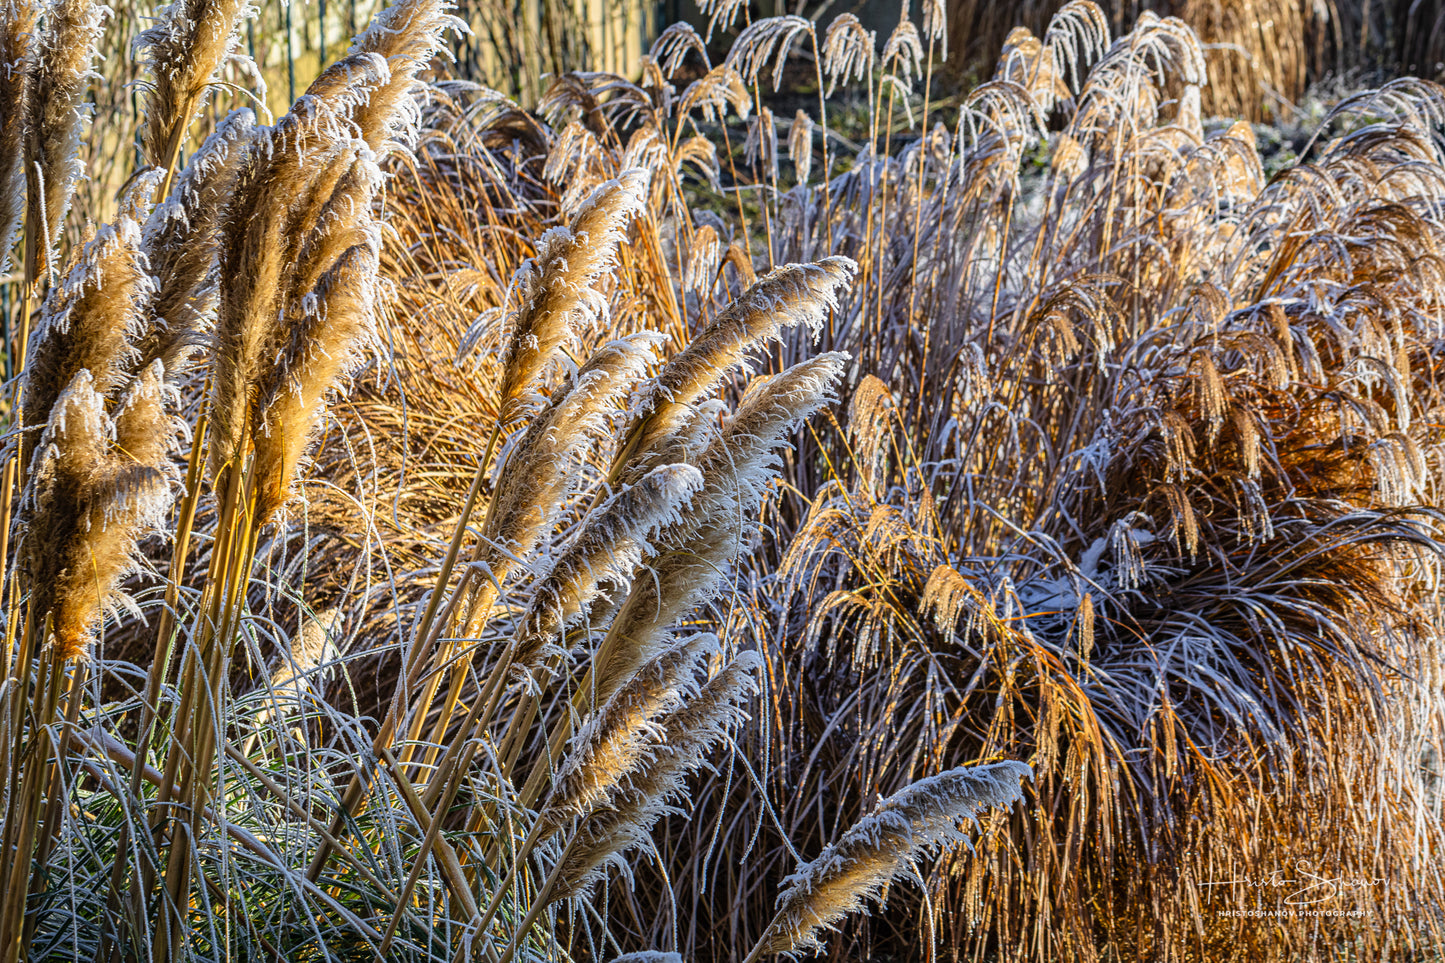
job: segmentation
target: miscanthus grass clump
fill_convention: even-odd
[[[0,113],[0,238],[20,237],[18,320],[0,503],[5,639],[0,749],[0,959],[528,959],[614,955],[619,940],[592,900],[633,876],[660,819],[687,813],[699,771],[721,771],[738,731],[756,711],[762,656],[709,626],[734,597],[732,578],[759,534],[761,510],[799,425],[835,398],[849,355],[811,349],[777,364],[772,350],[818,337],[846,300],[858,265],[826,251],[758,274],[744,258],[737,287],[653,321],[621,277],[637,248],[662,260],[660,222],[682,194],[648,164],[594,165],[556,209],[479,260],[495,282],[489,307],[453,330],[405,315],[406,298],[430,283],[432,301],[459,304],[450,279],[421,269],[386,215],[387,173],[425,153],[422,107],[447,93],[418,81],[458,23],[434,0],[403,0],[385,9],[274,123],[238,109],[201,138],[191,133],[254,10],[222,0],[167,5],[138,43],[148,76],[137,133],[139,161],[111,220],[68,248],[61,230],[78,176],[84,99],[104,8],[63,0],[4,6],[0,26],[7,100]],[[898,816],[879,812],[829,854],[825,876],[866,860],[870,896],[915,853],[963,839],[957,821],[1016,800],[1022,764],[943,793],[933,781],[893,809],[921,814],[918,840],[900,839]],[[346,444],[350,427],[384,432],[414,389],[480,402],[475,417],[428,425],[424,437],[447,439],[444,471],[416,470],[433,492],[426,512],[398,509],[417,485],[405,419],[394,449],[367,460]],[[793,889],[789,910],[832,922],[840,911],[835,889]],[[882,848],[852,855],[861,833]],[[806,942],[780,935],[770,953]]]

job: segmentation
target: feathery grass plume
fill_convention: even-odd
[[[840,299],[858,269],[856,263],[844,256],[829,256],[815,263],[791,264],[775,269],[762,277],[714,319],[687,347],[666,363],[654,381],[640,409],[645,412],[665,401],[681,405],[696,402],[728,373],[744,361],[748,351],[779,336],[781,330],[803,324],[815,333],[820,330],[830,311],[838,310]]]
[[[682,514],[682,522],[663,532],[663,550],[651,565],[650,576],[636,581],[617,613],[594,659],[594,699],[605,703],[664,643],[665,629],[691,609],[710,600],[732,559],[747,548],[755,534],[759,505],[780,461],[775,452],[789,431],[828,401],[849,357],[840,353],[825,353],[798,364],[779,375],[754,380],[733,414],[695,462],[703,478],[702,488]]]
[[[359,349],[374,338],[375,283],[379,238],[368,214],[382,177],[369,150],[363,147],[354,154],[300,248],[292,268],[291,292],[283,321],[287,338],[271,367],[257,383],[257,431],[253,437],[260,516],[269,519],[285,505],[301,459],[324,412],[324,395],[359,364]]]
[[[136,342],[141,365],[156,357],[162,360],[173,383],[179,380],[192,353],[202,346],[214,319],[219,281],[217,274],[220,223],[256,134],[255,117],[249,109],[240,109],[225,117],[177,176],[169,196],[156,205],[143,226],[141,247],[157,286],[148,321],[148,330]]]
[[[611,963],[684,963],[682,958],[678,953],[654,951],[639,951],[614,957]]]
[[[136,47],[150,76],[139,134],[141,153],[145,164],[165,170],[174,164],[192,122],[205,105],[207,95],[227,60],[238,50],[241,25],[256,12],[249,0],[175,0],[158,10],[155,23],[136,38]]]
[[[305,317],[315,304],[316,287],[358,243],[374,249],[371,204],[380,185],[374,157],[364,141],[351,138],[359,129],[356,115],[393,76],[380,53],[361,52],[330,66],[275,126],[258,135],[237,178],[233,198],[221,227],[220,292],[210,410],[215,428],[210,454],[211,478],[219,480],[261,425],[254,423],[252,406],[259,391],[267,401],[276,398],[281,378],[274,359],[284,355],[296,363],[303,355],[294,342],[293,320]],[[410,80],[393,96],[377,101],[365,123],[391,136],[412,120],[406,97],[414,93]],[[370,300],[369,285],[356,287],[362,255],[353,254],[351,267],[332,275],[342,299],[357,308]],[[271,441],[268,458],[273,470],[287,465],[306,443],[292,432],[285,443]],[[403,0],[391,15],[416,27],[440,32],[448,21],[423,16],[407,21],[407,10],[427,0]],[[266,497],[275,509],[291,479],[273,472]],[[350,331],[359,314],[349,310],[341,327]],[[350,354],[336,358],[336,372],[353,363]],[[333,344],[354,346],[355,338],[348,336]],[[407,27],[408,49],[419,39]]]
[[[1008,761],[989,765],[956,768],[922,779],[884,800],[811,862],[800,865],[778,897],[778,913],[749,958],[824,948],[818,932],[866,906],[900,873],[913,871],[918,860],[959,842],[973,848],[961,823],[976,823],[983,809],[1011,806],[1023,798],[1021,780],[1033,776],[1031,768],[1023,763]]]
[[[80,657],[105,611],[129,603],[117,590],[123,577],[136,569],[139,537],[162,528],[169,506],[174,471],[169,461],[178,433],[161,364],[157,361],[140,373],[119,398],[114,416],[107,414],[105,401],[88,370],[80,370],[56,400],[37,451],[31,479],[16,522],[26,579],[32,584],[33,611],[38,619],[50,614],[61,660]]]
[[[32,611],[42,618],[68,605],[86,609],[83,582],[78,590],[74,584],[81,573],[70,573],[67,563],[73,560],[72,546],[81,532],[81,520],[89,514],[82,505],[104,470],[111,438],[102,396],[96,392],[89,370],[79,370],[57,395],[46,415],[45,428],[31,465],[31,475],[14,524],[19,551],[13,563],[22,569],[31,586]]]
[[[647,842],[651,828],[663,815],[675,811],[671,802],[684,792],[687,776],[704,766],[711,749],[748,718],[743,705],[758,689],[757,674],[763,662],[755,652],[741,652],[700,688],[697,694],[658,721],[662,731],[656,749],[642,757],[629,776],[625,787],[614,793],[609,808],[597,810],[581,822],[558,870],[559,876],[553,900],[584,896],[607,875],[608,866],[614,866],[630,880],[631,870],[623,856],[629,850]]]
[[[293,690],[297,688],[298,680],[334,659],[336,647],[333,636],[342,615],[339,610],[331,609],[326,611],[304,614],[302,627],[294,637],[283,660],[271,674],[269,681],[274,689],[284,685]]]
[[[579,618],[587,617],[597,597],[627,591],[637,565],[653,551],[646,539],[659,530],[680,520],[680,511],[703,485],[702,474],[689,465],[675,464],[657,467],[589,515],[582,530],[534,589],[514,661],[520,669],[532,671],[554,638]]]
[[[649,177],[644,170],[625,171],[618,179],[599,186],[577,212],[569,228],[553,228],[540,241],[537,254],[520,272],[516,282],[520,303],[503,357],[503,374],[499,391],[503,424],[517,416],[525,405],[535,402],[535,384],[553,362],[559,350],[575,336],[575,328],[604,309],[606,304],[594,288],[599,278],[616,265],[616,252],[628,219],[642,211]]]
[[[684,288],[701,296],[706,295],[711,289],[716,280],[720,262],[720,256],[723,247],[716,228],[711,224],[705,224],[698,228],[689,247],[687,264],[684,272],[683,283]]]
[[[45,10],[43,34],[37,39],[26,94],[25,160],[27,183],[27,223],[36,226],[35,237],[27,237],[27,273],[36,278],[51,271],[51,257],[70,205],[76,181],[84,170],[78,155],[87,112],[86,93],[93,75],[91,68],[109,9],[90,0],[58,0]]]
[[[797,184],[808,184],[812,168],[813,154],[814,122],[806,111],[799,109],[790,128],[788,140],[789,157],[795,167]]]
[[[399,138],[403,144],[410,142],[420,121],[421,101],[427,87],[416,80],[416,75],[440,53],[448,53],[443,39],[448,28],[463,36],[469,32],[465,22],[445,12],[451,6],[444,0],[420,0],[420,2],[396,3],[378,13],[348,51],[347,58],[373,53],[386,59],[389,75],[352,113],[352,119],[371,150],[380,153]]]
[[[40,3],[33,0],[5,0],[0,7],[0,272],[8,270],[15,237],[24,212],[26,179],[23,138],[28,114],[28,90],[31,74],[29,66],[40,12]]]
[[[643,668],[598,711],[590,715],[573,737],[571,751],[558,768],[551,793],[540,818],[554,826],[573,816],[586,816],[611,806],[616,798],[630,787],[631,777],[663,743],[666,732],[659,721],[699,695],[694,676],[705,661],[719,651],[718,639],[711,635],[696,635],[671,646]]]
[[[600,348],[568,384],[553,393],[543,410],[535,416],[529,427],[510,441],[497,471],[495,493],[488,507],[478,556],[499,577],[510,567],[510,559],[530,553],[547,526],[551,524],[563,500],[579,481],[578,460],[606,431],[619,412],[616,404],[636,388],[657,340],[650,334],[612,341]]]
[[[354,159],[351,146],[307,136],[306,123],[294,111],[261,136],[240,174],[222,226],[218,268],[220,282],[209,409],[213,428],[209,454],[211,478],[216,486],[237,459],[244,458],[252,424],[252,405],[257,384],[266,376],[287,335],[280,321],[290,307],[283,298],[293,284],[297,250],[307,237],[312,213],[324,206],[333,187]]]
[[[727,65],[734,67],[748,85],[758,84],[771,61],[772,65],[771,80],[775,91],[780,90],[789,52],[796,41],[802,36],[813,37],[815,33],[813,21],[790,14],[756,19],[742,30],[731,48],[726,61]]]
[[[306,315],[292,321],[292,336],[282,359],[261,387],[259,410],[260,432],[254,437],[259,516],[268,519],[283,509],[296,479],[297,469],[325,411],[325,394],[360,363],[356,348],[373,338],[377,253],[373,243],[362,242],[345,251],[315,284],[312,297],[302,303]]]
[[[141,248],[141,230],[136,222],[123,215],[116,223],[101,227],[73,258],[61,281],[48,291],[37,326],[31,334],[22,388],[26,425],[45,425],[59,396],[82,370],[88,371],[92,390],[113,401],[136,357],[132,342],[142,328],[145,310],[155,292]]]

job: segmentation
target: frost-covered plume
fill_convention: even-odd
[[[646,333],[612,341],[600,348],[569,383],[557,389],[526,430],[513,437],[505,453],[483,527],[484,537],[477,556],[499,576],[510,566],[510,559],[529,553],[553,519],[564,498],[578,482],[578,459],[602,438],[618,412],[618,403],[634,390],[652,356],[656,336]]]
[[[797,183],[803,185],[808,182],[811,174],[813,157],[814,124],[812,118],[806,111],[798,109],[789,131],[788,144],[789,157],[794,165]]]
[[[631,777],[664,747],[665,731],[660,719],[677,711],[700,694],[694,677],[705,660],[718,652],[718,640],[712,635],[697,635],[672,646],[647,665],[598,712],[591,715],[573,738],[573,749],[560,765],[549,801],[541,818],[554,827],[575,814],[584,816],[612,806],[619,795],[630,789]]]
[[[664,549],[651,566],[650,576],[636,581],[604,638],[594,663],[596,699],[605,700],[659,649],[668,627],[696,606],[709,601],[734,558],[750,544],[764,490],[773,477],[778,460],[774,452],[791,429],[826,402],[843,371],[846,355],[830,353],[811,358],[776,376],[757,380],[748,390],[738,408],[695,462],[702,474],[703,487],[682,514],[682,521],[663,532]]]
[[[748,958],[822,948],[819,932],[851,913],[864,909],[896,875],[912,870],[917,860],[956,844],[972,845],[962,823],[976,822],[980,811],[995,807],[1007,807],[1022,799],[1020,780],[1033,776],[1029,765],[1008,761],[985,766],[956,768],[915,782],[882,802],[814,860],[801,866],[784,881],[776,916]]]
[[[219,299],[210,409],[214,430],[209,462],[213,481],[220,486],[227,472],[244,464],[248,445],[255,445],[260,473],[260,519],[268,519],[281,510],[319,419],[319,403],[329,390],[358,365],[373,333],[378,230],[371,211],[382,181],[372,140],[380,146],[414,118],[416,57],[436,46],[451,19],[437,16],[428,0],[405,0],[391,8],[383,21],[360,51],[329,67],[275,126],[259,134],[236,177],[232,200],[219,228]]]
[[[176,403],[165,383],[163,367],[158,361],[146,368],[120,395],[114,415],[107,414],[105,399],[88,370],[80,369],[54,403],[34,459],[30,481],[15,524],[21,550],[17,560],[32,587],[32,610],[39,619],[48,614],[62,660],[80,657],[106,611],[134,606],[120,591],[121,579],[138,568],[138,539],[162,527],[171,503],[174,470],[169,457],[183,428],[172,415]]]
[[[763,276],[727,308],[660,371],[643,409],[664,403],[687,404],[699,400],[729,372],[742,364],[750,350],[777,339],[782,330],[802,324],[817,333],[831,311],[839,310],[839,299],[857,273],[857,266],[849,257],[831,256],[814,263],[785,265]]]
[[[141,329],[144,312],[155,290],[140,249],[141,235],[138,223],[123,215],[116,223],[101,227],[70,264],[61,281],[50,289],[30,338],[22,386],[25,425],[44,426],[61,392],[71,385],[78,371],[88,371],[94,391],[113,400],[126,379],[135,357],[132,341]]]
[[[523,670],[534,670],[552,640],[573,623],[588,616],[597,598],[627,591],[637,566],[653,551],[647,540],[653,532],[680,520],[679,512],[702,485],[702,474],[688,465],[667,465],[658,467],[589,515],[580,534],[574,539],[535,588],[527,615],[523,619],[524,632],[514,662]]]
[[[30,73],[26,65],[31,56],[36,24],[40,13],[40,4],[31,0],[3,0],[0,4],[0,271],[8,270],[12,248],[25,206],[25,174],[23,139]]]
[[[72,198],[75,184],[84,169],[78,156],[82,130],[87,117],[86,96],[92,76],[91,67],[109,9],[90,0],[58,0],[45,11],[43,32],[36,41],[26,95],[25,172],[27,179],[27,270],[33,278],[52,270],[51,257]]]
[[[616,265],[617,248],[629,219],[642,210],[649,177],[645,170],[628,170],[619,177],[598,187],[575,216],[570,227],[551,228],[539,241],[537,254],[521,269],[515,282],[520,304],[502,360],[503,374],[500,386],[501,416],[504,423],[517,416],[528,403],[535,403],[537,382],[554,362],[560,349],[571,341],[579,327],[606,312],[606,300],[595,288],[602,275]]]
[[[705,765],[712,748],[727,738],[730,731],[748,717],[742,706],[758,689],[756,676],[762,661],[755,652],[742,652],[700,688],[696,696],[659,720],[660,742],[650,754],[646,754],[629,776],[626,786],[615,793],[608,808],[601,809],[582,822],[559,870],[559,880],[553,899],[582,895],[603,878],[610,864],[630,878],[630,868],[624,856],[627,851],[648,841],[652,827],[660,817],[673,810],[672,803],[685,791],[685,778]]]
[[[358,55],[375,54],[385,58],[389,75],[353,112],[352,118],[362,137],[373,151],[382,152],[393,143],[409,144],[413,139],[420,120],[420,109],[426,86],[415,78],[439,54],[450,55],[442,39],[449,29],[461,34],[469,32],[465,22],[445,12],[452,6],[444,0],[416,0],[412,2],[396,3],[377,14],[348,51],[347,59]]]
[[[217,262],[220,223],[257,133],[254,115],[246,108],[227,116],[196,152],[175,179],[170,194],[153,209],[142,229],[142,249],[157,287],[147,321],[148,329],[137,344],[142,366],[154,357],[165,361],[167,376],[174,382],[180,378],[192,353],[203,346],[215,316],[218,285]]]
[[[249,0],[175,0],[159,11],[154,25],[139,35],[136,44],[149,74],[143,119],[140,129],[140,147],[145,163],[163,169],[169,168],[177,157],[190,124],[204,106],[210,89],[216,82],[221,68],[238,48],[240,27],[255,11]]]

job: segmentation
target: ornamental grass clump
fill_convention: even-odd
[[[617,281],[662,317],[677,307],[720,319],[754,268],[846,255],[858,277],[819,331],[823,346],[848,353],[849,416],[798,438],[753,561],[712,631],[754,639],[766,665],[760,711],[737,738],[753,769],[704,775],[690,820],[660,821],[651,839],[684,865],[634,867],[637,885],[608,906],[638,952],[673,938],[687,959],[738,959],[772,929],[775,884],[885,798],[937,773],[1008,758],[1033,767],[1023,807],[987,818],[989,845],[921,861],[924,894],[893,892],[888,916],[848,920],[829,952],[923,957],[933,945],[969,958],[1326,959],[1343,952],[1397,960],[1439,951],[1445,886],[1437,867],[1442,837],[1438,655],[1438,276],[1441,90],[1407,79],[1339,103],[1303,155],[1270,178],[1250,126],[1205,116],[1237,88],[1185,21],[1146,14],[1119,36],[1097,5],[1067,3],[1040,34],[1009,34],[994,73],[950,108],[930,85],[947,28],[906,18],[873,45],[848,17],[823,30],[793,17],[746,21],[738,4],[710,4],[716,33],[737,26],[738,40],[721,65],[689,27],[666,30],[634,81],[609,75],[560,77],[537,119],[485,93],[437,114],[437,145],[415,183],[426,196],[496,212],[497,226],[571,202],[570,178],[644,159],[669,186],[686,171],[746,186],[629,251]],[[1232,911],[1251,894],[1219,884],[1302,860],[1346,879],[1386,880],[1339,897],[1348,911],[1263,930]],[[809,57],[821,94],[835,83],[868,107],[869,128],[845,166],[822,104],[784,130],[771,90],[790,56]],[[797,364],[810,344],[800,328],[778,332],[772,364]],[[662,395],[645,418],[692,446]],[[485,282],[457,269],[460,297],[484,297]],[[685,146],[697,135],[722,147],[714,156]],[[426,262],[443,269],[448,249],[438,240]],[[733,74],[753,96],[730,100]],[[664,895],[676,914],[650,913]],[[485,168],[472,186],[455,174]]]
[[[782,955],[1023,960],[1406,958],[1442,945],[1439,631],[1439,364],[1445,91],[1405,80],[1340,103],[1297,163],[1266,179],[1251,127],[1205,118],[1218,61],[1183,21],[1145,14],[1122,36],[1092,2],[1067,3],[1040,36],[1014,29],[992,76],[955,100],[932,82],[950,38],[940,3],[877,34],[853,16],[750,18],[740,3],[706,3],[711,37],[738,34],[722,62],[690,26],[666,29],[635,76],[559,74],[533,110],[443,75],[449,13],[433,0],[402,0],[385,9],[282,115],[219,109],[253,12],[247,4],[176,0],[143,35],[138,156],[106,222],[78,232],[71,204],[100,8],[61,0],[1,5],[0,232],[17,272],[0,513],[6,681],[0,691],[1,959],[269,958],[755,960]],[[1225,883],[1298,863],[1338,879],[1376,881],[1334,896],[1357,911],[1254,927]],[[839,91],[867,115],[844,139],[828,121]],[[775,96],[803,58],[817,104]]]
[[[417,376],[406,343],[433,345],[419,326],[397,327],[393,299],[426,275],[395,269],[381,202],[389,165],[413,155],[426,89],[416,79],[455,22],[434,2],[406,0],[386,9],[274,124],[239,109],[195,139],[190,131],[252,10],[241,4],[172,4],[140,41],[152,80],[143,101],[140,161],[113,219],[67,252],[62,232],[83,119],[76,107],[95,42],[96,10],[64,1],[3,23],[23,97],[6,196],[23,231],[22,351],[5,456],[6,685],[0,703],[6,887],[0,914],[4,958],[200,959],[223,953],[451,960],[458,952],[506,962],[610,937],[582,912],[599,886],[630,873],[659,818],[685,812],[691,784],[750,715],[761,659],[698,625],[757,536],[759,512],[797,425],[833,398],[847,359],[828,351],[753,377],[786,328],[820,329],[856,273],[847,257],[786,266],[719,295],[733,304],[691,327],[680,308],[666,334],[640,323],[618,331],[614,312],[636,311],[616,277],[627,243],[660,244],[652,170],[630,166],[588,184],[497,273],[498,310],[473,318],[431,370],[483,383],[489,430],[451,436],[468,469],[434,486],[445,513],[395,554],[374,540],[360,500],[316,507],[326,551],[309,533],[315,480],[329,480],[348,385],[366,382],[359,410],[375,415],[438,382]],[[351,537],[386,565],[411,553],[387,592],[347,585],[326,595],[305,565]],[[393,666],[394,686],[367,691],[374,715],[344,708],[330,683],[351,689],[358,658]]]

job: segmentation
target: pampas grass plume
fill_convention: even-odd
[[[627,221],[642,210],[649,179],[647,172],[635,168],[598,187],[577,213],[570,228],[553,228],[541,238],[536,256],[519,272],[517,286],[522,300],[503,357],[503,377],[500,385],[501,415],[504,423],[517,415],[522,405],[532,399],[532,387],[585,319],[601,313],[606,303],[594,288],[599,278],[615,265],[617,248]]]
[[[91,67],[109,9],[90,0],[59,0],[46,10],[45,28],[36,45],[25,102],[27,113],[25,162],[27,182],[28,224],[35,228],[35,236],[27,238],[27,250],[32,262],[26,267],[33,278],[50,271],[51,250],[57,241],[77,181],[83,169],[78,156],[86,112],[86,93],[92,78]]]
[[[775,337],[786,328],[804,324],[816,333],[830,312],[839,309],[839,299],[858,270],[855,262],[843,256],[829,256],[816,263],[785,265],[763,276],[726,309],[658,373],[650,403],[653,407],[666,400],[680,405],[697,401],[743,360],[749,350]]]
[[[750,958],[822,948],[819,932],[846,916],[865,908],[897,874],[910,870],[918,859],[951,845],[970,842],[960,823],[974,821],[983,809],[1010,806],[1023,798],[1019,780],[1032,777],[1032,770],[1025,764],[1009,761],[984,766],[956,768],[916,782],[883,801],[815,859],[798,867],[779,896],[777,913]]]
[[[636,484],[618,494],[589,516],[583,529],[536,587],[524,625],[528,627],[514,662],[522,669],[533,670],[545,644],[578,618],[585,616],[603,591],[626,591],[636,567],[651,550],[646,540],[650,534],[680,519],[679,512],[703,484],[701,473],[691,466],[678,464],[657,467]]]
[[[757,673],[763,663],[755,652],[742,652],[699,689],[698,694],[660,721],[660,743],[652,754],[645,756],[630,776],[627,787],[613,797],[611,807],[597,812],[582,823],[561,867],[555,899],[584,895],[603,878],[609,865],[614,865],[626,875],[631,872],[622,854],[648,840],[651,828],[660,817],[672,810],[671,802],[684,791],[684,779],[703,765],[713,746],[727,737],[730,730],[747,718],[741,705],[757,691]]]
[[[16,232],[24,212],[26,179],[23,142],[30,74],[27,63],[31,57],[34,33],[40,12],[40,5],[30,0],[5,0],[0,5],[0,271],[7,271]]]
[[[169,165],[189,125],[203,105],[206,94],[224,63],[237,50],[240,27],[253,12],[249,0],[175,0],[160,10],[155,24],[138,36],[137,43],[151,76],[140,133],[140,147],[146,163],[162,169]]]

